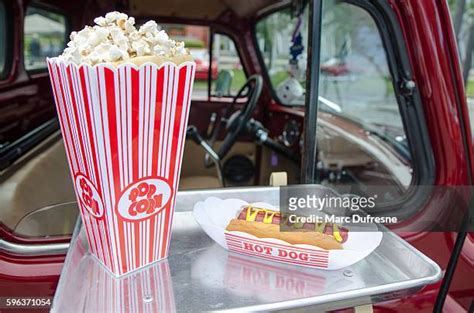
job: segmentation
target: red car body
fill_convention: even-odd
[[[402,30],[414,78],[420,92],[435,164],[435,186],[471,185],[474,172],[474,153],[468,111],[458,59],[457,49],[447,2],[434,0],[390,0],[391,8],[395,13]],[[11,70],[7,79],[0,82],[0,115],[3,120],[10,119],[29,111],[37,113],[29,126],[39,123],[43,115],[50,115],[53,109],[47,72],[28,76],[23,67],[21,38],[23,14],[28,1],[17,0],[11,2],[10,9],[15,28],[13,34],[14,55]],[[17,256],[0,251],[0,295],[13,297],[40,296],[53,296],[65,255],[54,255],[38,257]],[[460,312],[469,310],[474,297],[474,235],[469,233],[463,248],[444,308],[444,312]],[[226,33],[234,39],[247,73],[260,73],[262,69],[258,60],[253,28],[254,20],[242,20],[231,14],[218,16],[212,23],[214,30]],[[396,231],[407,241],[436,262],[442,269],[446,269],[449,258],[453,250],[456,233],[449,232],[403,233],[403,225],[397,225],[391,229]],[[374,308],[376,312],[431,312],[441,283],[436,283],[407,298],[376,304]],[[273,98],[269,88],[264,88],[260,104],[267,107],[257,111],[256,116],[267,124],[273,136],[280,133],[285,121],[289,116],[302,121],[301,110],[283,107]],[[101,12],[86,12],[84,16],[76,13],[84,11],[78,2],[49,1],[71,16],[71,28],[78,29]],[[197,101],[192,104],[190,121],[205,133],[210,114],[216,108],[207,101]],[[44,243],[44,240],[15,237],[0,224],[0,237],[13,243]],[[20,101],[21,97],[29,99],[22,108],[23,113],[4,104],[10,101]],[[198,79],[207,79],[208,69],[201,63],[202,69],[195,74]],[[446,211],[450,206],[441,199],[431,199]],[[47,241],[67,242],[69,238],[58,238]],[[157,20],[170,22],[174,19],[165,17]],[[227,103],[216,103],[224,108]],[[416,215],[406,224],[417,219]],[[270,115],[272,120],[271,126],[268,122]],[[189,21],[195,23],[203,21]]]
[[[197,58],[195,58],[196,66],[195,79],[199,80],[203,80],[207,81],[209,77],[209,62],[210,61]],[[213,62],[211,62],[211,79],[213,80],[217,79],[218,73],[218,68],[216,63],[213,59]]]

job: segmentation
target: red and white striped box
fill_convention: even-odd
[[[267,240],[263,240],[256,238],[250,238],[246,236],[239,235],[235,232],[225,232],[225,238],[229,251],[231,251],[247,255],[269,260],[291,264],[325,269],[328,267],[329,257],[329,250],[303,248],[295,245],[278,243]]]
[[[169,248],[171,228],[179,179],[196,64],[188,61],[178,65],[169,62],[158,66],[149,62],[138,67],[132,64],[111,65],[101,64],[93,66],[69,64],[52,57],[47,62],[58,114],[78,203],[92,253],[115,275],[119,276],[167,257]]]

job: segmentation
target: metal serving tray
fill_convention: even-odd
[[[379,247],[365,259],[345,269],[334,271],[325,271],[265,261],[228,252],[215,244],[201,229],[192,216],[192,210],[195,203],[210,196],[224,198],[239,198],[250,202],[264,201],[278,206],[279,192],[277,187],[206,190],[179,192],[173,228],[173,234],[169,258],[118,279],[113,277],[91,256],[80,218],[77,223],[52,306],[52,312],[133,311],[147,312],[252,311],[284,310],[307,307],[317,311],[337,309],[384,301],[409,295],[440,279],[441,271],[438,265],[394,234],[386,231]]]

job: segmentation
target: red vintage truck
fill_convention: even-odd
[[[415,0],[230,1],[226,0],[195,1],[99,0],[76,1],[42,0],[0,0],[0,312],[11,310],[11,299],[46,299],[50,303],[56,289],[78,213],[44,58],[60,54],[68,40],[69,33],[91,23],[95,17],[118,9],[136,18],[138,23],[154,18],[172,36],[179,36],[188,46],[206,50],[209,58],[209,74],[195,83],[189,122],[191,126],[186,143],[180,186],[184,199],[193,189],[220,190],[239,188],[251,191],[266,185],[272,172],[286,172],[289,184],[314,183],[364,196],[368,186],[386,186],[372,215],[391,214],[399,217],[399,222],[387,227],[440,266],[444,278],[419,290],[365,300],[378,312],[472,312],[474,308],[474,238],[470,224],[452,212],[452,202],[442,191],[446,188],[463,188],[465,197],[469,197],[474,171],[474,155],[468,108],[448,3],[434,0],[419,1]],[[431,216],[446,217],[456,215],[459,227],[427,230],[414,226]],[[327,306],[328,310],[350,309],[364,302],[349,302],[335,306]],[[250,86],[254,93],[247,94],[243,85]],[[174,309],[181,311],[177,300]],[[301,300],[299,307],[309,304]]]

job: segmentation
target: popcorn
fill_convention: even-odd
[[[168,34],[158,26],[155,21],[149,21],[142,25],[138,30],[135,26],[135,18],[126,16],[126,14],[114,11],[108,13],[103,17],[98,17],[94,19],[95,26],[87,26],[80,31],[70,33],[70,41],[60,57],[66,61],[78,64],[83,63],[93,65],[98,63],[123,61],[138,56],[155,56],[173,57],[179,55],[189,55],[189,53],[185,48],[183,42],[177,42],[169,38]]]

